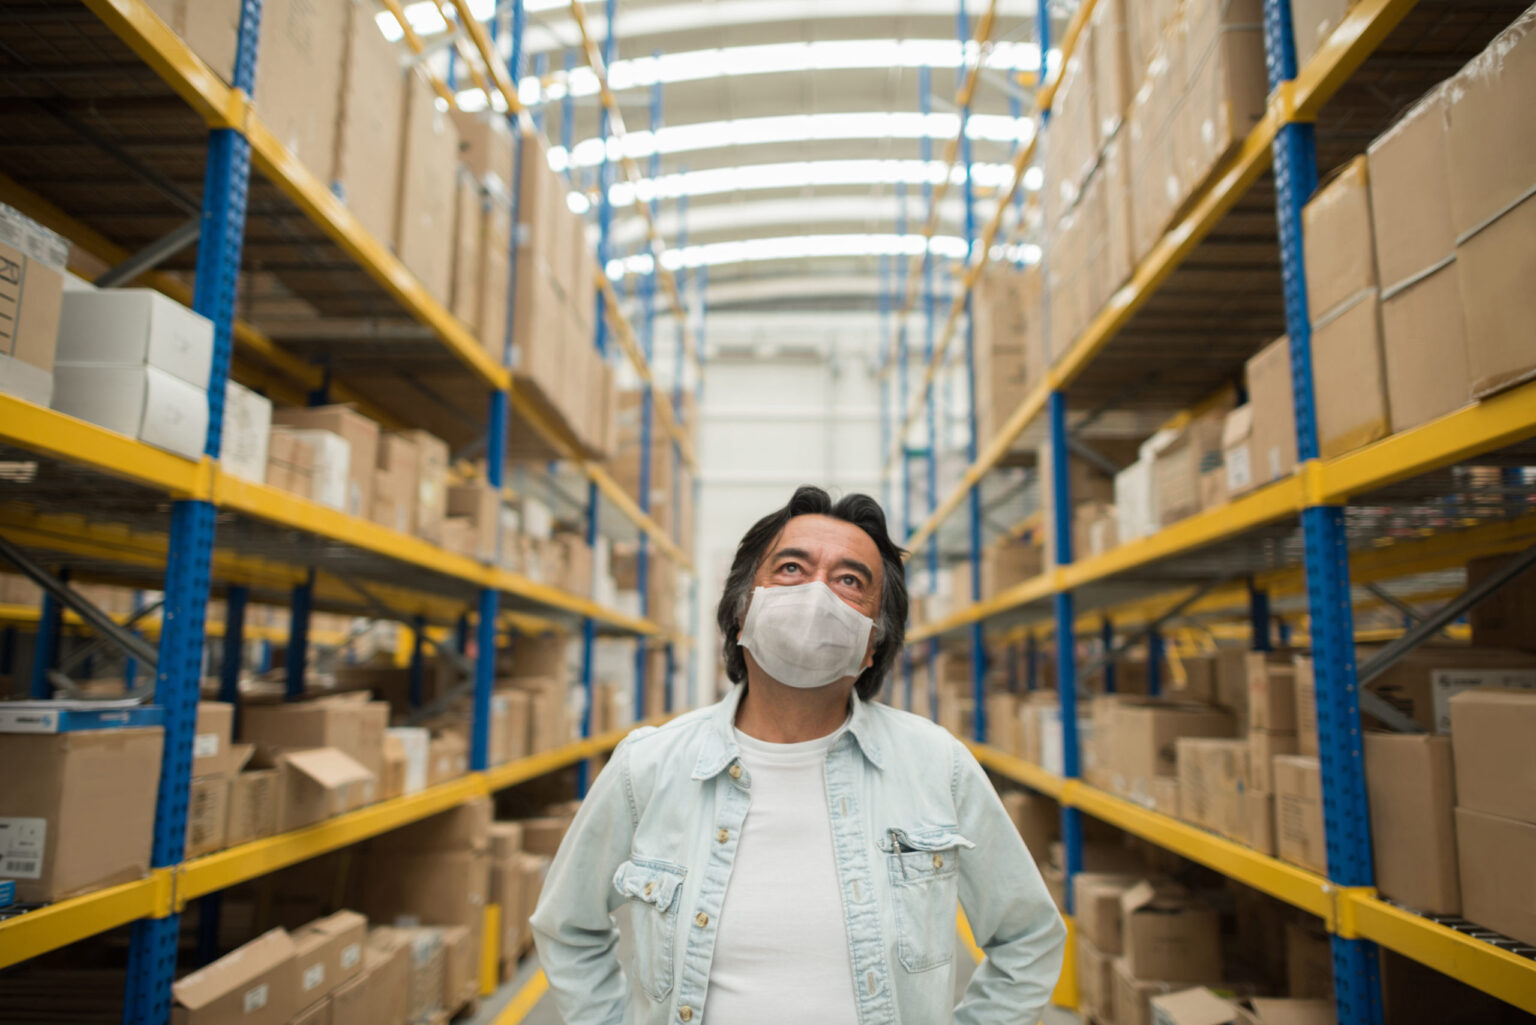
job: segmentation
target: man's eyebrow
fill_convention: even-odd
[[[870,568],[862,562],[851,558],[842,558],[837,564],[838,567],[851,569],[863,575],[866,579],[866,583],[873,583],[873,574]]]
[[[806,561],[812,561],[812,557],[808,551],[800,548],[783,548],[774,553],[771,558],[771,561],[776,562],[782,559],[789,558],[794,558]]]

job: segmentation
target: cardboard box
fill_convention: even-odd
[[[1271,753],[1294,753],[1314,756],[1318,754],[1317,709],[1316,703],[1314,666],[1311,658],[1304,655],[1296,655],[1294,661],[1294,679],[1295,731],[1294,751],[1275,750]]]
[[[227,84],[232,84],[237,45],[241,5],[238,0],[151,0],[149,6],[192,50],[211,70]]]
[[[1151,1019],[1154,1025],[1236,1025],[1238,1012],[1236,1005],[1204,987],[1196,987],[1165,994],[1155,995],[1150,998]]]
[[[1460,282],[1456,266],[1451,263],[1383,298],[1380,307],[1382,342],[1391,430],[1395,432],[1415,427],[1466,405],[1470,398],[1470,381]]]
[[[0,734],[0,779],[28,781],[26,786],[0,787],[0,875],[15,881],[15,900],[26,903],[52,902],[100,888],[142,878],[148,872],[163,735],[159,727],[42,734]]]
[[[1302,756],[1276,756],[1273,761],[1276,813],[1276,844],[1279,858],[1321,874],[1327,874],[1326,849],[1319,763],[1317,758]]]
[[[152,289],[129,288],[66,292],[63,297],[59,322],[56,362],[135,369],[147,366],[161,370],[204,392],[209,387],[214,334],[212,321]]]
[[[1536,651],[1536,567],[1520,574],[1473,607],[1467,614],[1474,645]],[[1472,560],[1466,566],[1468,588],[1476,586],[1496,572],[1510,556],[1499,555]]]
[[[500,495],[496,490],[482,484],[452,485],[447,490],[447,517],[464,519],[470,528],[473,557],[485,561],[494,561],[496,557],[497,529],[497,520],[500,507]]]
[[[365,956],[363,973],[336,987],[330,998],[331,1014],[331,1025],[372,1025],[369,1020],[369,981]]]
[[[1412,651],[1367,685],[1370,691],[1392,704],[1426,730],[1449,735],[1451,728],[1450,699],[1459,693],[1484,687],[1536,690],[1536,655],[1517,651],[1471,647],[1426,645]],[[1475,638],[1477,609],[1500,600],[1500,595],[1519,584],[1518,580],[1473,609]],[[1364,647],[1357,650],[1357,663],[1361,663],[1377,649]],[[1366,715],[1368,725],[1374,720]]]
[[[1338,307],[1313,322],[1311,344],[1314,372],[1320,454],[1324,458],[1333,458],[1386,436],[1391,431],[1382,343],[1379,295],[1374,289],[1357,292]]]
[[[1255,997],[1244,1001],[1239,1005],[1237,1025],[1333,1025],[1336,1021],[1336,1006],[1332,1000],[1298,999],[1281,999]]]
[[[309,923],[293,933],[300,986],[300,1003],[307,1005],[330,995],[338,986],[359,976],[363,970],[363,951],[366,941],[367,919],[355,911],[343,910]]]
[[[376,778],[383,773],[383,741],[390,711],[386,703],[366,700],[367,694],[360,694],[273,705],[251,705],[243,710],[241,734],[245,741],[256,745],[257,765],[272,766],[283,751],[327,747],[337,749],[356,761]]]
[[[1111,957],[1122,953],[1124,942],[1122,912],[1120,900],[1123,894],[1138,882],[1137,876],[1082,872],[1073,877],[1075,919],[1080,937],[1091,943],[1097,951]]]
[[[53,390],[52,376],[60,321],[65,267],[68,256],[68,242],[6,205],[0,202],[0,306],[14,312],[15,319],[0,322],[0,391],[45,407],[50,404]]]
[[[177,980],[171,987],[172,1003],[171,1020],[174,1025],[224,1025],[233,1021],[245,1025],[286,1025],[299,1008],[295,944],[285,930],[277,927],[208,965]]]
[[[55,364],[52,408],[192,460],[202,456],[208,424],[208,404],[206,392],[154,366],[131,367],[93,364]]]
[[[1348,12],[1355,0],[1291,0],[1291,12],[1297,63],[1299,68],[1304,67],[1322,44],[1329,38]]]
[[[509,328],[507,321],[507,299],[512,286],[510,255],[512,243],[512,220],[508,203],[493,194],[482,208],[479,280],[477,286],[480,304],[473,327],[483,346],[499,362],[504,360]]]
[[[373,921],[393,922],[404,919],[439,925],[473,925],[481,920],[489,889],[490,861],[488,852],[463,850],[407,851],[390,848],[371,848],[361,867],[361,907]]]
[[[480,184],[465,166],[459,164],[454,184],[453,239],[449,302],[450,311],[466,326],[473,327],[482,305],[479,292],[482,263],[483,227],[482,193]]]
[[[386,730],[386,740],[399,745],[404,755],[405,764],[403,782],[403,794],[411,794],[426,789],[429,772],[430,744],[430,731],[419,727],[391,727]]]
[[[272,487],[291,493],[309,497],[312,489],[314,450],[300,432],[278,427],[269,429],[268,446],[268,460],[265,475],[265,482]],[[344,494],[337,497],[344,501]]]
[[[394,1024],[404,1022],[411,998],[412,948],[398,932],[388,928],[371,928],[364,949],[364,969],[366,974],[367,1004],[366,1025],[384,1022]]]
[[[1248,784],[1259,791],[1272,792],[1274,788],[1273,769],[1273,758],[1279,755],[1308,754],[1301,747],[1297,733],[1250,730],[1247,737],[1248,753]],[[1315,742],[1311,754],[1316,755]]]
[[[1530,870],[1536,863],[1536,824],[1458,807],[1455,814],[1463,917],[1528,944],[1536,944],[1536,874]]]
[[[434,786],[462,776],[468,771],[468,743],[464,736],[458,733],[444,732],[431,737],[428,747],[427,786]]]
[[[234,476],[257,483],[265,483],[268,463],[272,402],[230,379],[226,384],[220,451],[220,470]]]
[[[1337,309],[1355,301],[1361,294],[1377,288],[1366,158],[1362,155],[1355,158],[1338,170],[1332,179],[1320,187],[1303,209],[1304,252],[1309,307],[1314,326]]]
[[[476,939],[480,930],[461,926],[443,929],[442,935],[444,950],[444,988],[443,1005],[450,1015],[454,1015],[473,999],[478,987],[478,963],[479,945]]]
[[[454,212],[454,186],[458,155],[458,135],[450,114],[437,110],[435,94],[421,73],[408,73],[401,133],[400,184],[393,244],[402,261],[433,298],[446,305],[450,299]]]
[[[350,454],[346,476],[348,484],[343,511],[355,516],[366,516],[370,508],[374,469],[378,460],[379,429],[376,423],[344,404],[317,407],[278,409],[273,414],[273,425],[328,432],[339,436],[348,442]]]
[[[505,701],[506,709],[504,745],[508,761],[513,761],[527,757],[531,752],[532,695],[525,691],[513,689],[498,691],[498,695]]]
[[[235,774],[230,780],[227,844],[233,846],[275,834],[277,830],[278,793],[280,783],[278,770],[273,769],[263,770],[249,770]]]
[[[232,743],[234,716],[234,706],[230,703],[203,701],[198,703],[192,754],[191,776],[195,777],[228,774],[237,770]]]
[[[409,824],[377,838],[374,842],[379,849],[412,852],[469,851],[484,852],[490,849],[493,807],[490,798],[478,797],[426,819]]]
[[[419,926],[390,930],[391,934],[399,934],[408,951],[408,995],[406,1020],[413,1023],[430,1020],[433,1015],[441,1010],[444,987],[445,953],[440,929]]]
[[[419,533],[419,511],[422,467],[421,462],[422,451],[419,439],[424,432],[382,432],[379,437],[377,453],[377,471],[388,481],[392,491],[387,497],[396,511],[396,521],[390,525],[403,532],[414,535]],[[377,511],[381,496],[375,492],[373,506]],[[381,478],[375,474],[375,491]]]
[[[1184,820],[1225,835],[1233,835],[1241,830],[1245,812],[1242,803],[1248,778],[1249,742],[1245,740],[1182,737],[1176,741],[1178,784],[1178,816]]]
[[[1249,444],[1254,487],[1291,475],[1295,468],[1297,452],[1289,343],[1288,336],[1282,336],[1248,360],[1245,370],[1253,418]]]
[[[1076,937],[1075,951],[1077,956],[1078,1008],[1085,1016],[1095,1020],[1113,1020],[1114,992],[1113,956],[1101,952],[1080,932]]]
[[[1163,981],[1139,979],[1130,972],[1126,957],[1114,959],[1115,992],[1114,1005],[1115,1016],[1114,1025],[1152,1025],[1153,1021],[1150,1003],[1153,996],[1175,992],[1196,984],[1198,980]]]
[[[272,0],[262,8],[259,45],[260,65],[254,101],[257,118],[323,186],[333,179],[334,143],[343,66],[342,55],[350,4],[339,2],[315,3],[310,0]]]
[[[1125,959],[1130,974],[1136,978],[1159,979],[1219,979],[1221,972],[1219,918],[1216,909],[1198,904],[1182,891],[1171,889],[1158,890],[1151,882],[1143,881],[1121,895],[1121,905],[1124,916]]]
[[[187,831],[184,853],[185,858],[194,858],[223,849],[227,844],[231,778],[227,775],[193,778],[189,786],[187,814]]]
[[[1456,800],[1450,739],[1438,736],[1367,732],[1364,736],[1364,761],[1369,802],[1372,844],[1377,888],[1382,894],[1416,909],[1441,915],[1461,914],[1453,810]]]
[[[424,539],[436,542],[447,508],[447,472],[450,456],[448,445],[441,439],[421,429],[404,432],[405,436],[413,440],[417,448],[417,473],[418,491],[415,514],[416,532]]]
[[[1279,662],[1267,652],[1250,652],[1247,657],[1248,683],[1248,725],[1250,729],[1278,732],[1295,732],[1297,728],[1295,686],[1296,669],[1291,661]]]
[[[1515,207],[1536,181],[1536,141],[1527,130],[1529,99],[1536,84],[1536,13],[1528,9],[1444,87],[1447,105],[1450,199],[1454,230],[1460,239]]]
[[[1244,791],[1239,808],[1242,817],[1239,826],[1239,835],[1233,838],[1267,856],[1274,856],[1276,852],[1275,829],[1275,801],[1273,792],[1259,790],[1251,787]]]
[[[1487,689],[1462,692],[1451,698],[1451,740],[1454,757],[1456,800],[1457,807],[1536,824],[1536,744],[1536,692]]]
[[[402,738],[386,734],[384,739],[383,772],[380,778],[379,800],[389,800],[406,795],[406,779],[408,768],[408,758],[405,744]]]
[[[374,20],[374,8],[362,0],[350,0],[347,9],[334,138],[332,189],[372,238],[385,245],[392,239],[400,173],[399,157],[406,83],[396,45],[383,38]]]
[[[1295,921],[1286,922],[1285,931],[1285,949],[1287,996],[1300,999],[1316,998],[1332,1002],[1334,997],[1332,948],[1330,937],[1318,920],[1309,920],[1305,925]]]
[[[1116,706],[1112,716],[1115,734],[1115,750],[1113,754],[1114,789],[1134,798],[1149,793],[1153,777],[1174,777],[1179,772],[1174,741],[1181,737],[1231,737],[1234,732],[1233,716],[1222,710],[1200,705],[1180,705],[1149,700],[1128,699]]]
[[[322,747],[306,750],[285,751],[276,758],[279,774],[278,827],[284,832],[306,826],[360,807],[375,800],[377,777],[357,761],[336,748]]]

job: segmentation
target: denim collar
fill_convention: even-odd
[[[694,780],[708,780],[719,774],[737,759],[739,753],[734,734],[734,721],[746,684],[737,684],[710,712],[701,750],[692,775]],[[852,697],[852,713],[847,729],[858,745],[865,758],[878,769],[883,769],[882,753],[875,737],[874,715],[866,708],[866,702],[855,693]]]

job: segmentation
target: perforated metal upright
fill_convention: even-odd
[[[1054,595],[1058,704],[1062,735],[1062,776],[1072,780],[1080,777],[1074,594],[1064,590]],[[1073,562],[1069,451],[1066,418],[1066,395],[1054,390],[1048,400],[1048,433],[1050,458],[1051,530],[1054,562],[1061,568]],[[1077,808],[1063,805],[1061,814],[1064,855],[1066,912],[1074,915],[1073,877],[1083,869],[1083,837],[1081,813]],[[1051,44],[1051,28],[1047,5],[1041,4],[1037,16],[1041,81],[1048,75]],[[1049,258],[1049,247],[1042,244],[1041,275],[1045,276]],[[1051,111],[1047,108],[1041,111],[1041,132],[1050,125]],[[1047,326],[1051,315],[1048,295],[1043,295]],[[1039,145],[1042,149],[1050,144],[1049,134],[1043,134]]]
[[[973,705],[973,736],[979,743],[987,738],[986,704],[986,677],[988,669],[983,623],[979,619],[970,626],[971,655],[970,664]],[[976,409],[975,330],[973,315],[973,290],[967,290],[965,301],[965,384],[967,391],[968,420],[967,465],[973,464],[977,459],[979,422]],[[968,129],[971,104],[967,103],[960,110],[960,160],[963,171],[964,236],[967,266],[975,257],[976,225],[972,168],[972,147]],[[979,482],[969,489],[967,495],[971,601],[978,604],[982,597],[981,563],[982,529],[981,492]],[[961,55],[957,70],[957,81],[962,81],[966,72],[965,52],[970,33],[965,0],[959,0],[957,26]],[[978,51],[978,63],[984,58]]]
[[[151,859],[155,868],[178,864],[184,856],[193,742],[200,685],[215,522],[215,506],[203,500],[178,500],[172,507],[155,698],[164,711],[164,742]],[[205,170],[193,308],[213,322],[215,333],[208,392],[209,416],[204,452],[215,459],[220,454],[225,387],[229,370],[235,296],[240,267],[250,174],[250,144],[237,130],[219,129],[210,132]],[[164,918],[140,919],[132,927],[122,1020],[133,1025],[160,1025],[170,1018],[171,985],[176,971],[180,916],[174,913]],[[261,0],[242,0],[233,85],[248,95],[253,95],[261,12]]]
[[[1315,684],[1328,877],[1338,887],[1369,887],[1374,879],[1364,775],[1344,507],[1337,505],[1308,505],[1301,514]],[[1281,127],[1273,144],[1277,223],[1291,361],[1299,465],[1319,459],[1309,308],[1305,277],[1301,214],[1317,185],[1316,151],[1313,125],[1293,122]],[[1370,1025],[1383,1021],[1376,948],[1372,942],[1331,936],[1337,1016],[1340,1021]],[[1290,0],[1264,0],[1264,32],[1269,83],[1272,94],[1297,75]]]

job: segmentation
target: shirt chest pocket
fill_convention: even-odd
[[[664,861],[645,859],[632,859],[622,863],[614,875],[613,886],[630,904],[631,928],[635,951],[634,969],[645,991],[656,1001],[665,1000],[672,987],[674,952],[679,895],[686,873],[683,867]]]
[[[913,973],[946,966],[953,958],[956,941],[956,917],[958,905],[958,863],[961,850],[976,846],[953,827],[929,827],[918,829],[888,829],[879,844],[885,852],[898,941],[898,956],[904,968]]]

